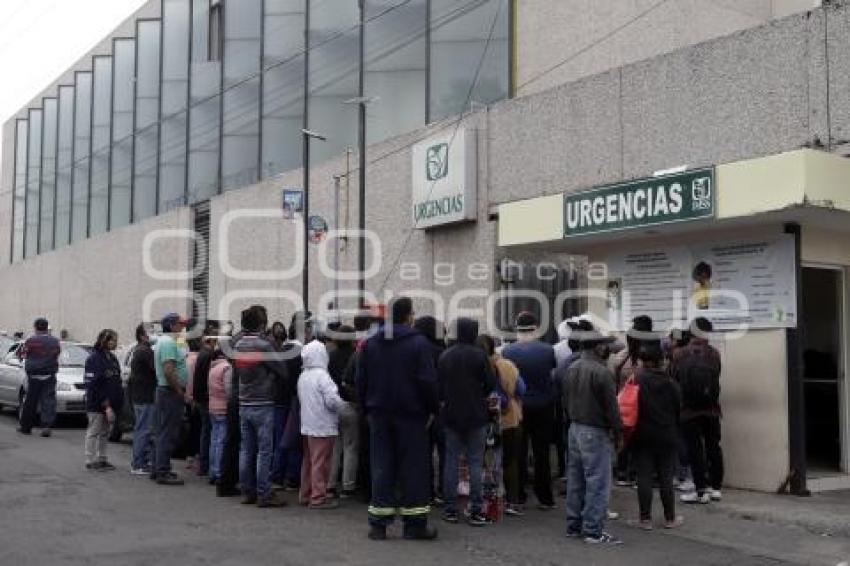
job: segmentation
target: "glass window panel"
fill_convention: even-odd
[[[310,0],[309,59],[309,78],[308,119],[310,129],[327,136],[327,142],[311,141],[311,160],[314,164],[344,152],[346,147],[356,147],[358,132],[358,106],[342,102],[359,96],[359,10],[356,2],[337,3],[320,0]]]
[[[263,64],[264,72],[263,86],[262,163],[262,176],[266,177],[299,167],[302,162],[302,143],[304,80],[304,51],[305,0],[266,0],[265,11]]]
[[[258,181],[260,90],[260,43],[262,12],[262,0],[242,0],[238,5],[238,9],[234,9],[235,4],[229,3],[224,4],[224,46],[223,69],[224,87],[222,137],[222,189],[228,190]]]
[[[204,62],[208,60],[209,54],[209,35],[210,31],[209,12],[209,0],[192,0],[192,32],[191,36],[192,46],[192,62]]]
[[[44,98],[43,103],[43,119],[42,168],[39,207],[40,212],[39,233],[39,254],[53,249],[54,220],[55,216],[56,164],[58,126],[58,100],[54,98]]]
[[[135,39],[115,39],[113,52],[114,62],[112,128],[112,152],[109,224],[110,230],[129,224],[132,188],[133,126],[133,116],[135,99],[133,88],[135,73]]]
[[[509,0],[493,0],[461,5],[455,0],[431,0],[431,62],[430,120],[434,121],[466,111],[471,103],[489,104],[508,96],[510,59],[509,52],[509,27],[510,17]],[[473,82],[480,64],[478,79],[473,88]]]
[[[191,0],[163,0],[162,7],[162,85],[159,196],[159,213],[185,204],[187,107],[189,94],[189,49],[191,21]]]
[[[73,172],[73,184],[71,226],[71,242],[83,241],[88,236],[88,204],[90,171],[89,167],[90,155],[92,72],[77,72],[75,78],[74,125]]]
[[[155,215],[157,210],[159,125],[160,61],[160,22],[153,20],[137,21],[136,117],[135,126],[135,154],[133,188],[133,221],[135,222]]]
[[[16,123],[16,134],[14,192],[14,198],[13,202],[14,210],[12,232],[12,262],[23,260],[24,255],[24,236],[25,214],[28,144],[28,121],[20,119]]]
[[[89,236],[106,232],[108,219],[109,169],[111,146],[112,56],[98,56],[94,58],[92,109],[92,140],[89,219]]]
[[[72,172],[73,165],[74,123],[74,96],[75,90],[73,86],[59,86],[59,117],[57,151],[56,192],[56,208],[55,248],[59,248],[68,244],[70,239]]]
[[[217,61],[209,61],[206,47],[193,40],[194,49],[203,49],[203,52],[194,51],[191,72],[191,82],[188,181],[189,202],[193,203],[207,199],[218,193],[219,158],[220,152],[220,123],[221,101],[219,92],[221,84],[221,63]],[[210,27],[209,0],[194,0],[193,9],[193,38],[197,38],[198,34],[206,35]]]
[[[367,107],[367,143],[374,143],[402,133],[414,130],[425,125],[427,50],[427,0],[366,0],[365,49],[365,95],[377,99]]]
[[[34,257],[38,251],[39,193],[41,173],[41,153],[43,113],[41,109],[30,109],[28,116],[29,130],[28,134],[27,171],[25,209],[26,222],[25,233],[25,258]]]

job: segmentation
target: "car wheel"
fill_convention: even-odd
[[[17,412],[17,419],[19,424],[21,423],[24,403],[25,398],[25,394],[22,390],[19,393]]]

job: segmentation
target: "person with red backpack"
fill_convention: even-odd
[[[639,388],[637,425],[632,454],[637,470],[638,499],[640,516],[638,526],[645,530],[652,530],[651,509],[654,480],[658,478],[660,495],[665,517],[664,528],[671,529],[679,527],[682,523],[682,518],[676,515],[673,481],[678,457],[678,429],[681,405],[680,394],[677,384],[662,370],[663,354],[659,339],[640,343],[637,353],[639,365],[637,383]]]
[[[721,489],[724,475],[723,453],[720,445],[721,437],[720,376],[721,372],[721,359],[719,353],[707,340],[714,327],[708,319],[701,317],[695,319],[691,325],[693,336],[686,346],[676,350],[671,360],[670,372],[674,380],[679,384],[682,394],[681,426],[688,449],[694,483],[696,488],[695,492],[685,493],[681,498],[681,502],[706,504],[712,501],[720,501],[722,497]]]

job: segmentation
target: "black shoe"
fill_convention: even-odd
[[[252,505],[257,503],[257,496],[255,495],[248,495],[242,498],[241,504],[246,505]]]
[[[98,462],[93,462],[95,463],[86,463],[85,466],[86,470],[96,470],[100,467]]]
[[[269,499],[263,500],[258,502],[257,506],[260,508],[276,508],[283,507],[287,506],[287,502],[273,495]]]
[[[47,438],[51,436],[52,434],[51,430],[50,428],[46,428],[42,430],[40,436],[44,438]]]
[[[433,540],[437,538],[438,532],[436,528],[430,525],[420,526],[421,527],[409,528],[405,527],[403,533],[403,538],[409,540]]]
[[[448,523],[455,524],[459,522],[458,513],[455,511],[444,511],[442,514],[442,520]]]
[[[241,491],[235,487],[229,486],[225,486],[217,485],[216,495],[219,497],[233,497],[241,495]]]
[[[112,471],[116,470],[116,467],[107,461],[102,461],[101,463],[100,461],[98,468],[103,471]]]
[[[386,532],[386,528],[382,526],[371,526],[367,537],[371,540],[379,541],[386,540],[387,536]]]
[[[18,427],[16,430],[18,433],[26,435],[31,435],[31,430],[28,430],[21,427]]]
[[[180,477],[173,473],[169,472],[170,473],[158,474],[155,481],[161,485],[166,485],[175,486],[184,485],[184,480],[180,478]]]

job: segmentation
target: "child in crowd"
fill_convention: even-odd
[[[327,370],[329,358],[325,345],[314,339],[301,350],[303,366],[297,385],[298,396],[300,403],[301,432],[304,437],[304,444],[300,494],[299,501],[313,509],[332,509],[338,507],[338,501],[326,498],[334,445],[338,432],[338,411],[346,405],[338,393],[338,389]]]

